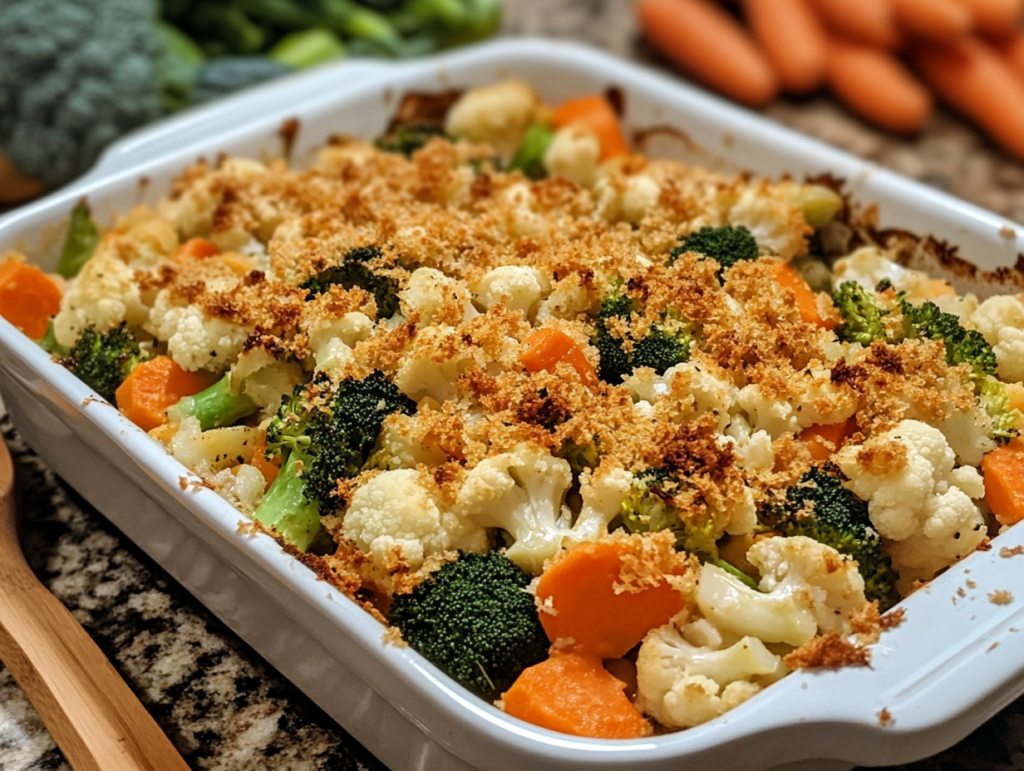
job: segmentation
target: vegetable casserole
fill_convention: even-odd
[[[979,300],[899,264],[871,244],[825,260],[823,243],[845,202],[829,186],[718,176],[674,162],[631,155],[609,100],[590,95],[549,107],[522,83],[507,82],[462,93],[449,106],[398,121],[374,144],[338,137],[307,171],[236,158],[190,168],[156,209],[133,209],[101,236],[83,203],[75,211],[57,276],[47,276],[11,254],[1,267],[0,311],[47,350],[291,551],[388,625],[387,641],[411,645],[470,690],[529,723],[583,736],[625,738],[698,725],[744,701],[794,668],[865,665],[881,630],[899,621],[898,600],[1024,516],[1018,493],[1024,450],[1016,438],[1024,394],[1024,303],[1012,296]]]

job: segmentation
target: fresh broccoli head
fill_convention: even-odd
[[[624,292],[617,292],[606,299],[600,309],[592,340],[599,353],[598,376],[606,382],[617,385],[637,367],[650,367],[660,375],[671,367],[689,360],[692,339],[688,331],[688,324],[667,316],[662,324],[651,326],[647,333],[638,340],[629,335],[633,343],[631,352],[627,352],[624,339],[616,334],[609,323],[612,318],[619,318],[628,323],[636,307],[635,302]]]
[[[415,403],[399,392],[383,373],[376,370],[362,380],[351,378],[334,385],[326,378],[313,384],[297,386],[292,394],[283,398],[281,406],[267,429],[267,458],[284,457],[282,470],[255,512],[255,518],[267,527],[273,527],[286,542],[304,552],[321,532],[320,509],[333,510],[343,504],[337,493],[338,481],[356,476],[367,463],[386,417],[396,412],[410,414],[415,411]]]
[[[306,301],[312,300],[317,294],[325,293],[333,285],[341,285],[344,289],[361,288],[374,296],[377,308],[377,319],[384,319],[393,317],[399,310],[398,283],[395,279],[378,273],[367,264],[382,257],[382,251],[376,245],[351,249],[339,265],[333,266],[308,279],[299,286],[307,291]]]
[[[742,226],[702,227],[697,231],[679,239],[681,243],[671,250],[669,263],[673,262],[681,255],[688,252],[693,252],[715,260],[721,265],[722,271],[731,267],[741,260],[756,260],[759,256],[759,249],[756,241],[749,228]]]
[[[406,126],[399,126],[389,131],[377,139],[375,143],[378,148],[386,152],[400,153],[410,158],[413,153],[425,146],[431,138],[438,137],[445,139],[450,139],[445,133],[442,126],[430,124],[417,124]]]
[[[230,374],[225,374],[220,380],[197,394],[185,397],[173,408],[178,418],[195,417],[199,420],[201,429],[205,431],[215,428],[235,425],[239,420],[254,413],[259,409],[259,405],[243,392],[232,390]]]
[[[944,312],[933,302],[927,301],[920,305],[912,305],[900,296],[899,302],[903,317],[903,332],[907,338],[938,340],[944,342],[946,363],[951,367],[965,362],[970,365],[974,378],[978,381],[996,372],[996,358],[991,345],[987,342],[982,334],[976,330],[967,330],[961,325],[958,317],[954,314]]]
[[[1005,443],[1019,435],[1018,427],[1024,419],[1024,415],[1017,409],[1008,409],[1009,400],[1004,384],[993,378],[986,378],[982,384],[979,396],[980,402],[991,420],[989,436],[998,443]]]
[[[680,481],[669,468],[650,468],[635,475],[630,492],[621,505],[618,521],[633,533],[644,533],[668,530],[675,535],[677,548],[696,554],[700,557],[714,561],[718,558],[717,540],[722,536],[722,532],[716,528],[711,517],[706,515],[695,518],[689,516],[672,502],[681,486]]]
[[[815,467],[803,475],[798,483],[786,490],[786,500],[782,505],[763,506],[760,513],[763,526],[784,536],[806,536],[831,547],[857,561],[861,575],[865,583],[865,593],[868,599],[878,601],[880,610],[884,612],[900,600],[896,585],[898,575],[884,549],[881,537],[872,527],[868,515],[868,505],[843,486],[839,477],[828,467]]]
[[[836,327],[835,331],[840,340],[859,343],[866,346],[870,345],[873,341],[886,338],[886,329],[883,318],[890,312],[880,306],[875,295],[855,281],[845,281],[832,295],[833,303],[843,317],[843,321]]]
[[[161,112],[160,83],[156,66],[159,50],[156,0],[3,0],[0,9],[0,149],[22,174],[40,180],[49,187],[58,187],[86,171],[110,142],[137,126],[158,118]]]
[[[390,624],[400,630],[407,643],[465,687],[483,698],[494,700],[507,690],[523,670],[545,659],[550,644],[540,623],[532,594],[526,591],[532,577],[497,551],[485,554],[463,553],[457,561],[448,563],[409,593],[395,595],[388,616]]]
[[[132,331],[123,321],[120,325],[101,333],[90,327],[85,329],[66,357],[60,360],[61,364],[110,402],[114,402],[116,390],[138,364],[149,359],[150,355],[142,351]]]

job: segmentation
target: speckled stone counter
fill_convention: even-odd
[[[5,420],[0,427],[14,451],[23,494],[25,548],[36,570],[55,594],[73,611],[156,718],[193,768],[226,771],[265,768],[311,771],[385,770],[386,769],[67,487],[54,478]],[[920,137],[899,141],[864,126],[825,96],[808,101],[775,103],[766,112],[771,117],[1024,223],[1024,168],[992,148],[979,134],[952,116],[940,114]],[[639,40],[628,0],[507,0],[506,31],[511,34],[541,34],[581,40],[657,66],[663,66]],[[907,771],[1024,771],[1024,698],[954,748],[933,759],[903,767]],[[0,771],[35,771],[69,768],[10,674],[0,667]]]

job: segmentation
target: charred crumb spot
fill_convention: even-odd
[[[868,359],[868,363],[879,368],[882,371],[897,376],[902,376],[904,373],[903,363],[898,353],[886,343],[879,341],[875,341],[872,345]]]
[[[883,707],[877,714],[879,725],[884,727],[889,725],[893,722],[893,718],[891,714],[888,709]]]
[[[243,285],[249,287],[256,286],[264,282],[265,278],[265,272],[257,270],[252,270],[243,277]]]
[[[292,117],[283,121],[278,131],[278,135],[282,141],[282,154],[284,158],[290,160],[293,149],[301,127],[301,124],[298,118]]]
[[[553,432],[557,426],[567,421],[572,415],[572,405],[561,397],[549,394],[547,390],[542,388],[537,392],[535,397],[529,396],[516,408],[515,417],[518,422],[541,426]]]
[[[664,466],[674,470],[685,476],[707,476],[716,481],[723,479],[728,471],[734,467],[735,455],[731,444],[720,445],[717,440],[713,423],[709,419],[681,425],[672,436],[667,437],[662,447]]]
[[[843,358],[835,363],[830,371],[830,380],[833,385],[846,385],[855,388],[862,385],[866,381],[868,374],[865,368],[859,365],[849,365]]]

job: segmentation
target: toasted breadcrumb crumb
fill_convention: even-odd
[[[818,669],[822,668],[833,669],[851,666],[870,666],[871,656],[870,649],[854,643],[836,633],[830,633],[825,635],[819,635],[787,655],[783,659],[786,666],[791,669]]]
[[[1014,556],[1018,556],[1024,554],[1024,545],[1018,545],[1014,547],[1001,547],[999,554],[1001,558],[1010,558]]]
[[[1013,602],[1013,594],[1008,590],[997,590],[988,594],[988,598],[991,603],[997,605],[1007,605]]]

